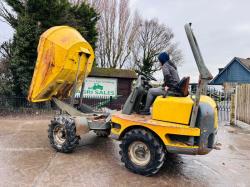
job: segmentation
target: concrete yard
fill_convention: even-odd
[[[170,155],[167,159],[167,163],[161,171],[157,175],[150,177],[145,177],[131,173],[124,167],[120,161],[118,143],[108,138],[99,138],[91,133],[85,136],[81,141],[79,146],[76,151],[70,154],[66,154],[58,153],[50,147],[47,135],[47,129],[49,120],[23,119],[15,119],[11,120],[3,119],[0,122],[0,186],[134,186],[158,186],[156,187],[165,186],[250,186],[250,132],[249,128],[234,128],[221,123],[218,135],[218,149],[213,151],[209,154],[204,156]]]

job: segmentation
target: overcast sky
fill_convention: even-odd
[[[175,35],[175,41],[179,43],[179,46],[183,52],[184,58],[184,64],[179,69],[180,77],[190,75],[192,82],[197,82],[198,76],[198,72],[185,34],[184,27],[184,23],[192,22],[194,31],[199,44],[205,61],[209,69],[214,76],[218,73],[218,67],[224,67],[234,56],[245,58],[250,57],[250,0],[131,0],[131,6],[139,10],[140,14],[145,18],[158,18],[161,23],[164,23],[172,29]],[[0,22],[0,42],[3,42],[12,36],[12,29],[7,24]],[[160,73],[156,76],[159,77]]]
[[[182,49],[184,56],[184,64],[179,69],[180,77],[190,75],[193,82],[198,80],[198,72],[184,30],[184,23],[193,22],[193,28],[205,61],[209,69],[214,76],[218,73],[218,67],[224,67],[234,56],[245,58],[250,57],[250,0],[152,0],[131,0],[132,6],[137,8],[143,17],[148,18],[156,17],[161,22],[172,28],[175,35],[175,41],[179,43],[179,47]]]

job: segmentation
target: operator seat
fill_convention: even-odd
[[[189,94],[189,90],[188,92],[189,85],[190,77],[183,77],[179,83],[178,82],[177,88],[177,92],[178,92],[177,96],[184,97],[188,96]]]

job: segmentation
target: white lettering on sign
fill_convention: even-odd
[[[90,78],[86,78],[85,83],[84,89],[83,96],[100,97],[111,97],[109,96],[116,97],[117,95],[117,79],[104,78],[100,78],[88,77]],[[76,93],[76,97],[80,97],[80,93],[81,87],[80,90]]]

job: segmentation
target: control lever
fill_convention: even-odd
[[[168,91],[166,91],[164,90],[165,93],[163,94],[163,98],[166,98],[167,94],[168,96]]]

